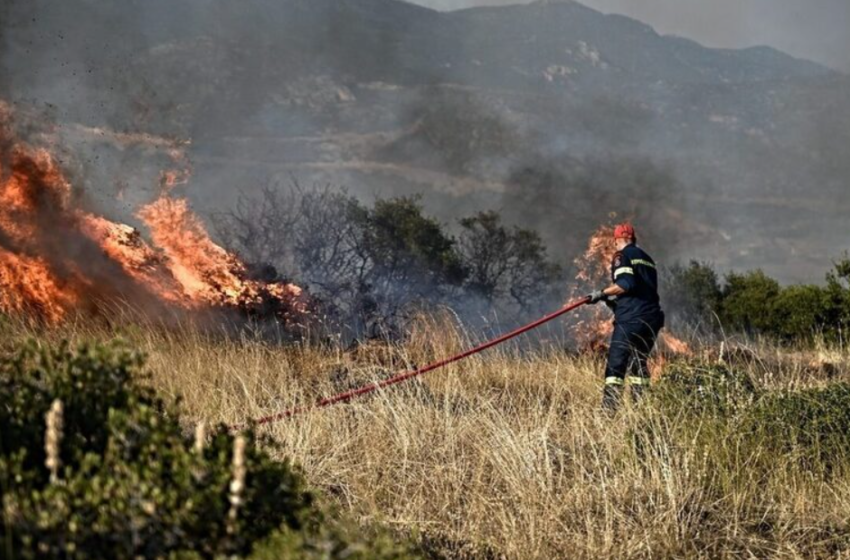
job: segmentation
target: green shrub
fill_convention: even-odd
[[[726,419],[739,412],[758,397],[758,389],[749,374],[723,365],[673,364],[665,370],[664,378],[653,388],[652,396],[655,403],[668,415],[708,416]]]
[[[780,456],[791,459],[806,470],[826,474],[831,473],[850,460],[850,383],[837,383],[824,388],[807,389],[795,392],[783,392],[769,395],[758,401],[747,414],[741,426],[741,434],[750,443],[767,451],[766,456],[774,459]]]
[[[829,310],[828,296],[826,290],[818,286],[810,285],[797,285],[783,288],[773,301],[770,309],[766,310],[771,316],[771,333],[776,337],[786,341],[809,341],[818,333],[829,328],[827,317]]]
[[[358,547],[371,551],[369,540],[341,539],[346,534],[331,529],[300,476],[288,462],[276,462],[259,449],[250,433],[245,436],[244,456],[245,476],[239,507],[231,512],[231,483],[234,477],[234,436],[219,428],[200,448],[182,432],[176,408],[166,404],[140,382],[141,358],[117,345],[47,348],[29,344],[11,357],[0,359],[0,487],[3,507],[0,546],[6,557],[32,558],[51,557],[86,558],[208,558],[249,554],[257,541],[272,539],[285,540],[293,557],[301,557],[319,542],[330,551]],[[55,470],[56,480],[52,480],[45,449],[46,414],[56,399],[64,406],[58,452],[61,466]]]
[[[369,527],[364,532],[362,528],[341,522],[335,519],[329,519],[314,523],[309,531],[297,531],[287,528],[274,534],[257,545],[249,560],[281,560],[285,559],[312,560],[410,560],[418,557],[407,543],[397,543],[387,531],[376,527]]]
[[[784,287],[761,271],[728,274],[721,288],[716,273],[708,264],[692,262],[688,266],[674,265],[662,273],[663,301],[670,317],[675,321],[683,321],[695,325],[709,326],[717,315],[725,331],[767,336],[784,342],[797,343],[809,343],[818,335],[832,342],[845,339],[847,326],[850,322],[850,260],[846,258],[838,262],[826,278],[826,286],[803,284]]]
[[[771,333],[775,326],[770,310],[781,289],[779,283],[759,270],[744,274],[730,273],[726,278],[726,284],[723,290],[721,308],[721,318],[724,325],[735,330],[751,334],[760,333]]]
[[[723,443],[736,433],[737,424],[749,405],[758,398],[759,391],[748,373],[720,365],[708,366],[696,364],[681,363],[668,365],[664,377],[653,387],[646,407],[641,407],[643,419],[629,430],[631,449],[641,461],[650,467],[656,462],[670,460],[665,455],[671,453],[689,453],[717,463],[719,470],[726,467],[724,456],[718,453]],[[719,487],[705,490],[716,491]],[[728,481],[731,477],[721,477]]]

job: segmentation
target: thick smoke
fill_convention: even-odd
[[[637,221],[648,244],[669,259],[706,258],[724,267],[763,267],[785,279],[809,279],[842,250],[838,225],[848,205],[846,159],[840,154],[848,139],[847,85],[841,77],[766,49],[735,53],[708,52],[685,40],[662,39],[650,28],[622,18],[606,17],[576,4],[543,2],[530,6],[446,14],[391,0],[251,0],[237,4],[199,0],[157,0],[115,3],[75,0],[4,1],[0,27],[2,76],[0,95],[54,115],[60,141],[71,146],[80,167],[75,177],[99,207],[124,222],[133,222],[133,208],[159,195],[159,171],[174,164],[171,152],[184,149],[195,176],[173,192],[190,197],[201,212],[226,211],[240,194],[290,182],[343,184],[363,198],[424,192],[427,207],[448,223],[487,207],[502,211],[512,222],[542,230],[556,259],[568,264],[589,233],[612,213]]]

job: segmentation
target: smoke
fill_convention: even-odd
[[[485,14],[444,14],[392,0],[249,0],[238,5],[204,0],[155,0],[120,3],[73,0],[0,0],[0,95],[54,115],[57,141],[69,145],[80,168],[74,178],[103,213],[132,224],[134,209],[160,195],[160,171],[174,166],[170,152],[182,149],[195,175],[172,193],[190,198],[199,212],[227,211],[241,192],[290,182],[343,184],[362,198],[424,193],[427,208],[448,223],[487,207],[502,211],[513,223],[542,230],[557,260],[569,264],[587,235],[613,211],[642,225],[646,243],[669,259],[709,258],[724,267],[763,266],[784,279],[811,279],[812,268],[823,269],[839,251],[839,222],[848,203],[847,165],[839,147],[847,145],[847,89],[837,77],[766,50],[716,55],[684,41],[662,40],[647,27],[619,18],[607,18],[571,3],[489,11]],[[683,13],[702,26],[736,31],[716,41],[758,40],[752,3],[646,1],[629,5],[666,31],[686,30]],[[791,0],[759,13],[767,27],[784,29]],[[831,0],[822,9],[838,22],[845,12]],[[595,0],[588,4],[605,9],[627,9],[613,1]],[[800,79],[781,79],[782,72],[799,72]],[[433,7],[449,9],[460,5],[444,2]],[[726,25],[706,26],[712,16]]]

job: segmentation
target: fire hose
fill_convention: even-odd
[[[251,425],[260,426],[279,422],[310,411],[326,408],[340,403],[344,403],[387,387],[399,384],[467,358],[499,345],[537,328],[590,302],[588,297],[569,304],[554,312],[548,314],[535,321],[458,354],[413,370],[404,372],[382,381],[370,384],[321,399],[311,405],[296,407],[271,415],[255,419],[243,425],[230,427],[232,431],[238,431]]]

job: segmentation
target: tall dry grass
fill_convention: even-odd
[[[261,429],[277,442],[273,452],[296,459],[315,486],[362,520],[381,522],[418,537],[428,551],[448,557],[567,558],[771,557],[776,558],[841,557],[850,551],[850,475],[840,468],[827,477],[812,474],[788,456],[763,457],[757,448],[740,449],[740,443],[708,421],[682,433],[681,422],[694,420],[673,416],[648,404],[610,417],[599,410],[602,363],[600,357],[571,355],[557,348],[540,348],[528,353],[509,345],[432,373],[424,378],[345,405],[311,413]],[[386,376],[392,371],[447,355],[473,342],[445,321],[421,321],[404,346],[373,345],[354,352],[305,346],[275,346],[250,337],[229,341],[191,329],[125,328],[120,334],[147,354],[152,384],[166,395],[180,396],[187,416],[210,425],[238,423]],[[837,369],[821,370],[811,365],[818,352],[794,352],[761,346],[738,364],[761,387],[774,391],[829,384],[842,380],[849,357],[844,350],[821,348]],[[116,332],[79,325],[48,334],[6,324],[6,341],[34,334],[48,338],[103,338]],[[636,433],[652,434],[636,446]],[[694,434],[693,440],[682,440],[681,433]]]

